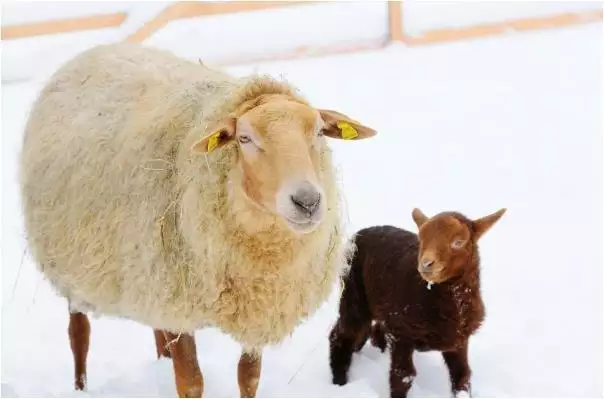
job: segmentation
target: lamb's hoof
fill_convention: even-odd
[[[334,375],[332,380],[333,384],[341,386],[346,385],[348,381],[347,380],[347,376],[345,375],[338,375],[336,376]]]
[[[392,391],[390,397],[393,398],[406,398],[407,396],[407,392]]]

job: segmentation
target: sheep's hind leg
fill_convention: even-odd
[[[167,358],[171,358],[171,355],[167,345],[168,344],[166,332],[159,330],[154,330],[157,357],[159,359],[163,357]]]
[[[471,375],[471,370],[468,363],[468,343],[467,342],[455,351],[443,352],[442,355],[449,370],[452,392],[455,397],[471,397],[471,385],[470,381]]]
[[[251,398],[256,396],[256,392],[258,387],[261,370],[262,354],[260,350],[250,349],[243,349],[238,365],[238,381],[240,392],[240,396],[243,398]]]
[[[177,393],[179,397],[201,397],[203,393],[204,383],[202,374],[198,364],[196,346],[194,336],[185,333],[175,334],[169,332],[165,332],[165,337],[169,351],[173,360],[173,364]]]
[[[75,370],[74,383],[76,390],[86,390],[86,368],[87,356],[89,348],[90,328],[89,318],[84,314],[70,309],[70,318],[68,330],[70,340],[70,344],[74,360],[74,366]]]

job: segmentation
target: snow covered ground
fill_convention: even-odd
[[[486,324],[471,341],[470,362],[473,369],[474,396],[602,396],[603,287],[602,174],[602,25],[596,25],[410,49],[398,45],[378,52],[232,68],[231,73],[244,74],[255,70],[286,75],[318,106],[338,109],[379,130],[376,139],[355,143],[332,143],[343,175],[351,232],[368,225],[387,223],[413,229],[411,211],[416,205],[429,214],[454,209],[476,218],[506,206],[509,213],[482,239],[483,291],[487,309]],[[171,363],[156,360],[152,329],[132,322],[105,318],[92,320],[92,335],[88,366],[88,393],[75,393],[72,389],[72,361],[67,334],[68,313],[65,301],[57,297],[36,271],[25,249],[17,182],[17,162],[23,126],[30,105],[40,87],[32,82],[4,86],[2,93],[3,234],[2,255],[2,395],[30,397],[175,396]],[[266,350],[258,396],[305,397],[388,396],[388,356],[368,346],[354,358],[349,385],[341,388],[330,384],[327,333],[336,316],[334,298],[282,345]],[[236,343],[212,329],[196,333],[199,360],[205,377],[205,396],[222,397],[237,396],[236,369],[239,351]],[[418,376],[410,396],[449,396],[447,372],[438,353],[415,354]]]

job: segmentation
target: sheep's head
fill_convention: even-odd
[[[462,274],[469,267],[474,267],[472,260],[477,250],[477,242],[501,217],[506,212],[505,208],[490,215],[475,220],[471,220],[456,212],[445,212],[428,219],[418,208],[413,210],[412,216],[419,229],[419,240],[420,246],[418,260],[418,270],[422,278],[428,282],[440,283]]]
[[[325,192],[320,180],[320,156],[326,137],[354,140],[372,137],[375,131],[335,111],[315,109],[288,96],[279,94],[260,96],[243,104],[238,111],[211,128],[211,134],[198,141],[193,148],[197,152],[219,151],[221,146],[231,143],[237,146],[238,155],[238,166],[231,177],[231,184],[248,202],[279,217],[284,223],[297,233],[302,234],[314,231],[323,219],[326,209]]]

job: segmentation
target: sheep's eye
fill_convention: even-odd
[[[454,249],[458,249],[462,248],[465,243],[463,240],[455,240],[451,243],[451,247]]]
[[[245,144],[252,142],[250,137],[246,135],[243,135],[238,138],[238,139],[240,143]]]
[[[324,134],[324,129],[320,129],[317,134],[317,136],[323,136]]]

